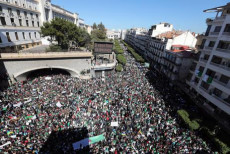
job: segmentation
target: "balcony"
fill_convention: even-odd
[[[212,96],[221,102],[229,106],[230,108],[230,104],[227,102],[222,98],[216,95],[214,94],[216,93],[212,93]]]
[[[210,50],[210,52],[213,48],[214,47],[205,46],[206,51],[207,50]]]
[[[229,91],[230,87],[228,84],[224,83],[219,80],[214,78],[213,81],[215,87],[217,87],[219,89],[226,89],[226,91]],[[215,86],[215,85],[215,83],[220,85],[223,87]]]
[[[226,64],[226,65],[221,64],[217,64],[213,62],[210,62],[210,64],[224,69],[228,71],[230,71],[230,67]]]
[[[5,13],[1,12],[0,11],[0,16],[3,17],[5,16]]]
[[[14,17],[14,15],[12,12],[10,13],[9,14],[10,17]]]
[[[230,36],[230,32],[223,32],[222,35],[229,36]]]
[[[207,63],[207,60],[203,58],[200,58],[200,61],[204,63]]]
[[[230,48],[224,49],[220,48],[216,48],[216,51],[225,52],[226,53],[230,53]]]
[[[226,16],[225,14],[224,16],[220,16],[215,18],[215,21],[221,21],[225,20]]]
[[[219,32],[210,32],[209,35],[211,35],[218,36],[219,34]]]

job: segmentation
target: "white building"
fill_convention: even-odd
[[[122,30],[121,33],[121,39],[124,40],[126,36],[127,30]]]
[[[194,60],[194,52],[190,50],[194,48],[197,40],[195,34],[188,31],[177,31],[169,29],[170,31],[165,32],[159,34],[152,38],[153,32],[154,34],[156,30],[150,29],[147,35],[147,31],[140,31],[140,29],[132,29],[127,32],[125,40],[127,42],[140,54],[146,59],[150,62],[150,66],[154,69],[158,70],[160,72],[165,74],[170,79],[173,81],[178,80],[182,81],[183,79],[185,82],[185,78],[189,71],[188,71]],[[165,25],[169,25],[169,28],[174,26],[167,24]],[[159,25],[164,25],[163,23]]]
[[[200,99],[201,99],[205,106],[207,106],[207,110],[214,111],[222,115],[221,118],[227,117],[229,122],[230,108],[230,42],[230,2],[227,5],[211,9],[206,10],[203,12],[217,12],[217,13],[215,18],[208,18],[206,21],[208,26],[203,40],[200,46],[199,51],[201,52],[200,59],[195,62],[191,68],[190,73],[187,79],[187,83],[190,87],[190,92],[192,92]]]
[[[22,49],[27,48],[41,44],[41,42],[39,30],[40,30],[41,22],[40,18],[41,14],[39,11],[39,2],[36,0],[13,0],[0,0],[0,51],[3,52],[9,52]]]
[[[112,40],[116,39],[120,39],[121,37],[121,31],[117,30],[107,30],[106,33],[107,38],[110,39],[114,39]]]
[[[50,21],[55,18],[61,18],[74,23],[77,25],[85,27],[84,20],[79,18],[77,13],[73,13],[53,4],[51,4],[51,0],[0,0],[0,52],[14,52],[23,49],[33,47],[37,45],[44,44],[48,45],[51,43],[45,38],[41,38],[39,31],[44,22]],[[90,27],[86,30],[90,31]]]
[[[77,23],[77,27],[78,26],[82,28],[85,28],[85,24],[84,19],[80,18],[79,18]]]
[[[160,34],[166,32],[174,30],[173,29],[173,25],[168,23],[159,23],[161,24],[157,24],[152,26],[151,27],[149,30],[149,34],[151,37],[155,37]]]

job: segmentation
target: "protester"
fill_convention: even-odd
[[[183,104],[183,100],[179,94],[171,93],[170,88],[161,77],[155,78],[152,85],[145,76],[147,69],[142,67],[127,53],[125,53],[128,64],[123,72],[119,73],[112,72],[102,81],[101,79],[83,80],[64,75],[43,76],[23,82],[18,82],[2,92],[1,109],[0,153],[8,152],[11,153],[57,153],[74,153],[72,145],[75,142],[88,137],[104,134],[106,139],[90,146],[90,152],[95,153],[195,153],[203,150],[211,154],[210,146],[204,141],[194,132],[180,126],[177,122],[176,110],[178,106],[172,104]],[[61,132],[54,136],[60,140],[52,140],[50,136],[54,132]],[[69,129],[76,130],[77,133],[67,133]],[[111,122],[118,122],[118,126],[111,126]],[[82,131],[89,133],[86,136],[82,135]]]

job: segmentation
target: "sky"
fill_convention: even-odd
[[[220,6],[227,4],[230,0],[52,0],[51,2],[69,11],[78,13],[80,18],[84,19],[86,24],[91,25],[95,23],[99,24],[101,21],[107,29],[129,29],[135,27],[143,27],[149,29],[152,25],[157,24],[161,22],[167,22],[173,25],[175,30],[189,30],[193,32],[200,33],[204,33],[207,27],[205,22],[207,17],[215,17],[216,13],[204,13],[203,10]]]

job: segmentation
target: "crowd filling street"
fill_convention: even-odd
[[[152,77],[153,82],[150,83],[146,75],[148,69],[143,67],[135,61],[129,53],[125,52],[127,63],[123,72],[112,72],[103,80],[100,78],[87,80],[83,80],[65,75],[42,76],[28,80],[24,82],[18,82],[14,84],[5,91],[1,93],[0,101],[1,105],[0,110],[1,123],[0,128],[0,153],[76,153],[81,152],[88,148],[89,153],[155,153],[194,153],[204,151],[211,153],[210,145],[200,138],[198,134],[186,128],[179,125],[176,111],[180,106],[174,104],[185,104],[185,100],[178,94],[170,90],[170,86],[165,84],[161,77]],[[73,143],[85,138],[102,134],[106,137],[104,140],[76,151],[73,150]],[[57,140],[50,140],[50,137],[53,132],[64,132],[56,136]],[[111,122],[118,122],[118,126],[111,126]],[[83,133],[88,135],[80,134]]]

